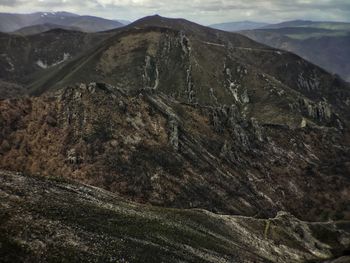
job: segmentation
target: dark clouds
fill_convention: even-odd
[[[177,17],[182,17],[205,24],[228,21],[253,20],[271,22],[276,22],[284,20],[301,19],[350,21],[350,0],[260,0],[156,0],[61,0],[0,0],[0,11],[5,12],[24,12],[47,11],[68,11],[83,14],[97,15],[102,17],[134,20],[140,17],[157,13],[164,16]]]

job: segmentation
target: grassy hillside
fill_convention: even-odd
[[[264,220],[245,217],[218,215],[202,210],[169,209],[142,205],[125,201],[116,195],[100,189],[57,179],[42,179],[4,171],[0,171],[1,208],[0,225],[1,234],[0,239],[0,257],[2,262],[17,262],[28,261],[59,262],[79,261],[102,262],[246,262],[313,262],[340,257],[349,246],[349,222],[319,223],[309,223],[301,221],[287,213],[280,212],[277,217]],[[340,237],[343,241],[339,242]]]

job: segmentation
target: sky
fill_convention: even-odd
[[[51,0],[0,0],[0,12],[23,13],[27,13],[41,11],[47,12],[64,11],[72,12],[83,15],[94,15],[110,19],[124,19],[132,21],[145,16],[157,14],[168,17],[181,17],[199,23],[206,25],[217,23],[225,22],[249,20],[261,22],[278,22],[297,19],[332,21],[345,21],[350,22],[350,0],[155,0]]]

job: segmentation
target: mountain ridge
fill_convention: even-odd
[[[264,29],[275,29],[289,27],[307,27],[322,28],[326,28],[342,30],[350,30],[350,22],[343,22],[323,21],[302,20],[293,20],[289,21],[285,21],[280,23],[275,24],[271,24],[264,27]]]
[[[16,31],[24,27],[47,23],[70,27],[78,27],[82,31],[91,32],[104,31],[123,26],[123,24],[119,22],[114,20],[110,20],[98,17],[92,16],[88,16],[84,15],[82,16],[70,13],[64,12],[36,12],[38,13],[24,14],[0,13],[0,31],[8,33],[11,32]]]
[[[336,74],[345,80],[349,82],[350,78],[350,69],[347,62],[349,58],[350,31],[319,28],[305,27],[286,27],[288,28],[264,29],[241,31],[240,33],[254,40],[272,47],[289,51],[299,55],[305,59],[325,69],[333,74]]]
[[[62,29],[68,31],[80,31],[82,30],[78,27],[73,27],[60,25],[48,23],[43,23],[45,24],[38,24],[25,27],[19,29],[11,33],[14,33],[12,34],[27,35],[31,35],[43,33],[51,30],[58,29]]]
[[[209,25],[209,27],[226,31],[235,32],[235,31],[248,30],[261,28],[266,26],[270,24],[268,23],[259,22],[251,21],[247,21],[249,20],[245,21],[229,22],[213,24]]]

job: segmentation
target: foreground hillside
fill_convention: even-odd
[[[350,243],[349,222],[311,223],[300,221],[288,213],[280,212],[276,217],[265,220],[236,216],[216,215],[204,210],[189,210],[169,209],[142,205],[125,201],[116,195],[100,189],[80,184],[64,182],[55,178],[47,179],[26,176],[0,170],[0,229],[1,233],[0,240],[0,257],[2,262],[70,262],[74,261],[85,262],[257,262],[323,262],[340,257],[337,262],[346,262],[350,257],[342,256],[349,248]]]

